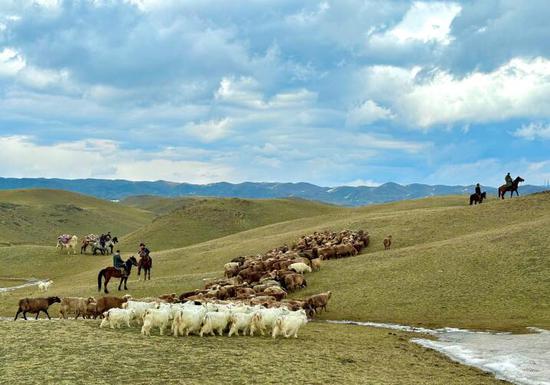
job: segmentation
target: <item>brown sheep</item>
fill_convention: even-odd
[[[300,288],[303,288],[307,286],[307,283],[303,275],[295,273],[290,273],[292,274],[288,274],[284,275],[284,286],[287,290],[289,292],[296,290]]]
[[[67,319],[67,316],[71,313],[75,315],[75,319],[86,314],[87,310],[87,305],[92,302],[96,302],[95,297],[82,298],[84,297],[64,297],[61,302],[60,307],[60,313],[63,319]]]
[[[328,291],[328,292],[310,296],[305,301],[306,305],[316,312],[318,312],[318,310],[327,310],[326,308],[329,300],[331,297],[331,291]]]
[[[121,298],[110,296],[106,296],[102,297],[97,300],[96,311],[97,314],[102,314],[106,311],[112,308],[121,308],[123,303],[127,303],[126,302],[133,297],[126,295]]]
[[[321,262],[320,258],[316,258],[311,260],[311,267],[313,271],[319,271],[321,268]]]
[[[353,256],[357,255],[357,250],[352,246],[354,245],[346,244],[336,245],[336,257],[338,258],[348,256]]]
[[[384,249],[386,250],[390,249],[392,241],[392,237],[393,236],[389,235],[383,240]]]
[[[331,246],[327,247],[319,248],[318,251],[319,256],[322,260],[326,260],[334,258],[336,258],[336,249],[333,247],[329,247]]]
[[[169,294],[165,294],[158,296],[159,300],[160,300],[167,303],[175,303],[179,301],[177,296],[176,293],[173,293]]]
[[[88,318],[88,319],[92,318],[95,319],[98,315],[97,310],[96,312],[97,306],[97,302],[89,302],[87,305],[85,314],[83,316],[84,318]]]
[[[19,314],[23,312],[23,318],[27,321],[26,314],[27,312],[36,313],[36,319],[38,319],[39,314],[41,311],[45,313],[50,320],[51,318],[47,311],[50,305],[54,303],[60,303],[61,299],[55,295],[54,297],[40,298],[24,298],[19,301],[19,307],[15,317],[14,321],[17,320]]]

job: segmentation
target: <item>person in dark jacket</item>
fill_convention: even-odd
[[[120,250],[117,250],[115,254],[113,256],[113,266],[116,268],[125,276],[127,275],[125,263],[124,262],[120,255]]]
[[[477,183],[475,189],[475,193],[481,201],[481,194],[482,194],[480,185],[481,184]]]

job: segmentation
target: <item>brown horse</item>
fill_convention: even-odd
[[[480,195],[476,194],[471,194],[470,197],[470,205],[475,204],[481,204],[486,197],[486,192],[482,192]]]
[[[141,257],[138,263],[138,276],[140,276],[141,270],[142,268],[144,271],[144,281],[148,279],[150,280],[150,273],[152,266],[152,259],[150,256],[146,255]]]
[[[504,199],[504,194],[508,191],[512,192],[510,197],[512,197],[514,192],[516,192],[517,196],[519,196],[518,190],[518,186],[520,182],[524,182],[525,180],[519,176],[513,180],[512,185],[512,186],[503,185],[499,187],[498,192],[498,197]]]
[[[121,286],[124,281],[124,290],[128,290],[127,285],[127,280],[131,273],[131,268],[138,265],[136,258],[133,256],[124,262],[127,274],[125,277],[116,267],[108,267],[103,269],[99,271],[98,276],[98,291],[101,291],[102,281],[102,277],[106,278],[105,279],[104,284],[104,292],[109,293],[107,289],[107,284],[111,278],[120,278],[120,282],[118,288],[119,292],[121,290]]]

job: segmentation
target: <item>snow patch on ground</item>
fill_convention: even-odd
[[[343,321],[326,321],[330,323],[365,326],[425,334],[437,337],[437,340],[418,338],[412,339],[413,342],[430,349],[437,350],[452,359],[463,364],[476,367],[484,371],[492,373],[499,379],[506,380],[519,385],[550,385],[550,331],[531,327],[533,334],[520,334],[481,332],[452,328],[431,329],[404,325],[369,322]]]

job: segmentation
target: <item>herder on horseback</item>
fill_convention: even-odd
[[[113,266],[119,270],[122,276],[123,277],[127,277],[128,274],[126,270],[125,263],[121,257],[120,254],[120,250],[117,250],[115,254],[113,256]]]

